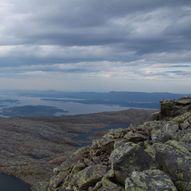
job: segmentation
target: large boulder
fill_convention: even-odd
[[[160,118],[162,119],[170,117],[174,117],[178,115],[180,115],[190,110],[191,110],[191,97],[184,97],[178,100],[167,100],[161,101]]]
[[[134,171],[130,177],[126,179],[125,186],[125,190],[128,191],[177,191],[176,187],[175,186],[171,180],[168,175],[167,175],[163,172],[159,170],[145,170],[147,171],[140,172]]]
[[[184,144],[184,143],[179,142],[172,140],[174,141],[168,141],[168,142],[164,144],[160,143],[155,143],[154,147],[156,151],[156,160],[160,166],[161,169],[169,175],[176,186],[180,191],[190,191],[191,189],[191,154]]]
[[[126,177],[130,175],[133,171],[137,170],[138,171],[142,171],[148,169],[152,167],[154,163],[152,158],[149,154],[145,152],[143,147],[137,144],[131,143],[132,142],[127,142],[121,144],[111,153],[110,158],[112,170],[113,170],[115,174],[115,178],[121,183],[124,184]]]

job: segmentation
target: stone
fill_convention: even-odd
[[[161,169],[168,174],[178,189],[178,190],[185,191],[190,191],[191,189],[191,154],[185,146],[179,142],[172,140],[174,141],[168,141],[166,144],[158,143],[155,144],[154,147],[156,151],[156,160],[160,166]]]
[[[180,135],[179,136],[179,141],[186,143],[190,143],[191,145],[191,132],[185,132],[184,134]]]
[[[107,133],[101,138],[96,140],[93,140],[92,145],[92,149],[94,149],[106,147],[110,146],[110,147],[113,151],[113,145],[116,139],[117,140],[122,139],[125,135],[128,130],[129,129],[115,129],[111,130]]]
[[[50,181],[49,186],[50,189],[54,189],[60,186],[61,184],[62,186],[62,184],[67,176],[68,176],[69,172],[70,171],[63,171],[58,174],[53,176]]]
[[[127,133],[124,137],[124,139],[127,139],[125,140],[131,142],[136,143],[143,142],[149,139],[149,136],[142,132],[133,132],[131,131]]]
[[[114,176],[115,178],[114,172],[113,170],[109,170],[102,179],[101,182],[101,186],[102,184],[101,190],[108,191],[124,191],[124,187],[123,187],[119,184],[116,182],[114,182]]]
[[[161,101],[160,118],[161,119],[163,119],[169,117],[174,117],[182,114],[186,112],[186,111],[190,111],[191,109],[191,97],[184,97],[178,100],[167,100]]]
[[[102,178],[107,172],[107,167],[102,165],[96,165],[94,166],[90,166],[81,171],[74,175],[73,179],[72,180],[73,184],[80,190],[86,190],[91,186],[95,186],[97,182],[99,182]]]
[[[186,129],[191,128],[191,123],[190,125],[189,121],[185,120],[187,121],[184,121],[184,122],[180,124],[180,128],[182,129]]]
[[[153,143],[158,142],[165,142],[171,139],[174,139],[176,135],[176,134],[179,130],[179,126],[178,123],[174,122],[166,122],[166,123],[160,126],[160,128],[157,127],[159,126],[153,126],[153,128],[151,132],[151,139]]]
[[[125,189],[120,185],[113,182],[109,179],[107,178],[103,178],[102,183],[102,189],[105,191],[125,191]]]
[[[140,172],[134,171],[131,175],[131,176],[126,179],[125,184],[125,190],[128,191],[177,191],[176,187],[175,186],[171,180],[168,175],[167,175],[163,172],[159,170],[145,170],[147,171]]]
[[[128,142],[123,144],[118,147],[111,153],[110,158],[112,170],[114,171],[116,179],[122,184],[124,184],[126,177],[136,170],[140,171],[145,170],[151,168],[154,163],[151,156],[147,153],[144,150],[144,148],[138,145],[133,143]]]

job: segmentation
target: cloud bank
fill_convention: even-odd
[[[91,0],[1,0],[0,7],[0,89],[55,89],[81,91],[93,90],[97,91],[120,90],[145,91],[159,91],[190,92],[191,82],[191,2],[187,0],[107,0],[101,1]]]

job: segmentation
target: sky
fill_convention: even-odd
[[[51,90],[78,91],[131,91],[191,93],[191,0],[185,0],[84,0],[0,0],[0,89]]]

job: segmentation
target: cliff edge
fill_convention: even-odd
[[[168,191],[191,191],[191,97],[185,97],[178,100],[170,101],[161,101],[161,111],[153,115],[153,121],[146,122],[141,125],[124,129],[119,129],[111,130],[100,139],[93,141],[92,145],[81,149],[76,152],[65,161],[58,167],[54,169],[54,176],[51,178],[48,190],[51,191],[159,191],[163,190]]]

